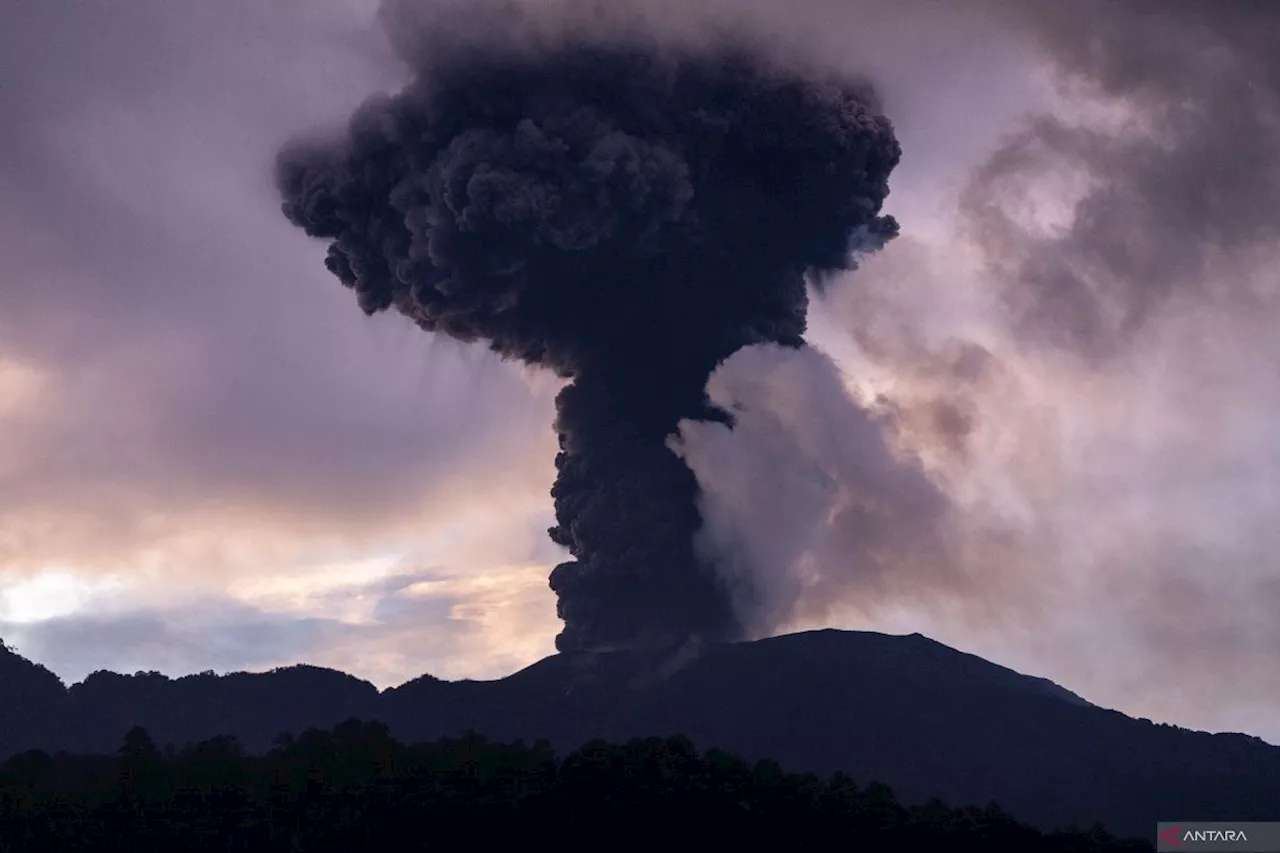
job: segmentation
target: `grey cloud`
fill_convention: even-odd
[[[958,458],[967,456],[971,435],[988,417],[983,396],[1008,382],[1005,360],[975,339],[974,318],[988,323],[986,305],[971,305],[962,292],[973,283],[936,245],[906,235],[866,262],[859,273],[825,292],[821,309],[854,344],[861,367],[881,367],[893,380],[894,390],[877,394],[874,402],[891,432],[910,437],[914,444]]]
[[[1054,113],[1035,115],[976,171],[963,205],[978,239],[992,257],[1007,303],[1028,340],[1064,347],[1095,360],[1118,353],[1161,311],[1193,309],[1218,300],[1273,312],[1275,306],[1248,279],[1249,252],[1276,246],[1280,200],[1280,9],[1267,3],[1139,2],[1121,3],[1010,3],[1007,18],[1032,36],[1071,90],[1121,109],[1125,115],[1086,123]],[[1026,208],[1030,182],[1056,173],[1066,184],[1064,195],[1080,195],[1065,225],[1046,233],[1029,226]]]

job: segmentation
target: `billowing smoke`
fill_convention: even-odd
[[[828,609],[855,600],[869,606],[921,581],[941,591],[958,581],[943,538],[950,503],[915,458],[897,453],[886,438],[891,431],[875,412],[856,403],[847,392],[838,367],[826,355],[810,347],[791,348],[768,344],[741,349],[716,370],[707,386],[712,401],[733,413],[733,429],[721,423],[686,421],[670,444],[693,469],[701,488],[700,503],[706,523],[697,546],[730,580],[736,608],[751,636],[764,636],[795,621],[825,621]]]
[[[744,346],[767,343],[799,348],[806,325],[806,278],[850,266],[854,253],[874,249],[898,233],[893,218],[878,215],[901,150],[865,86],[771,61],[741,43],[694,46],[567,34],[533,48],[512,38],[468,38],[462,48],[440,39],[403,39],[416,76],[401,92],[367,100],[340,139],[297,141],[280,153],[278,179],[287,217],[310,235],[330,241],[327,265],[368,315],[394,307],[425,330],[485,344],[504,357],[546,367],[571,381],[557,398],[558,476],[552,491],[557,522],[549,535],[573,555],[550,575],[565,626],[556,643],[564,651],[735,637],[743,633],[729,585],[693,544],[701,525],[695,476],[665,443],[682,421],[732,423],[732,417],[709,401],[704,388],[715,366]],[[500,30],[505,19],[490,16],[483,24]]]

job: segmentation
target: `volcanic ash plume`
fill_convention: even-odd
[[[736,350],[755,343],[801,346],[806,323],[806,275],[847,267],[854,251],[878,246],[898,231],[892,218],[878,215],[900,152],[890,124],[872,111],[861,85],[774,65],[745,48],[681,48],[567,38],[540,51],[499,46],[436,52],[418,61],[414,80],[398,94],[371,98],[357,111],[342,139],[291,143],[280,155],[278,178],[287,217],[310,235],[330,240],[327,266],[355,295],[367,315],[393,307],[426,330],[486,344],[501,356],[548,368],[572,380],[557,397],[558,477],[552,490],[558,523],[549,534],[573,555],[550,575],[565,626],[556,643],[561,650],[610,648],[740,636],[730,590],[692,545],[700,524],[695,477],[665,443],[682,420],[731,420],[708,401],[704,388],[713,369]]]

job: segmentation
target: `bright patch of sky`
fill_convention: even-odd
[[[0,622],[26,624],[74,615],[87,609],[105,596],[124,591],[128,585],[118,578],[82,578],[67,570],[51,570],[42,574],[0,585]]]

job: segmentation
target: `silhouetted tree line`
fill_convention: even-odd
[[[33,750],[12,757],[0,767],[0,851],[23,851],[339,851],[386,848],[424,850],[463,845],[548,842],[561,849],[662,845],[672,848],[705,843],[813,849],[839,844],[856,850],[1037,851],[1148,851],[1147,842],[1118,840],[1098,828],[1046,834],[1015,821],[997,806],[952,808],[936,801],[908,809],[882,784],[856,785],[847,775],[786,774],[775,761],[748,762],[716,749],[700,754],[685,737],[635,739],[621,746],[596,740],[559,759],[548,743],[502,745],[477,735],[410,745],[395,741],[384,724],[351,719],[330,731],[309,729],[296,738],[282,734],[267,755],[246,755],[233,737],[216,737],[183,748],[159,750],[144,728],[131,729],[117,755],[76,755]]]

